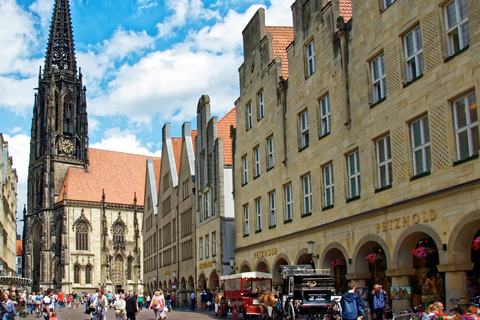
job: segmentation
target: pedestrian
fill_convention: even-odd
[[[50,314],[52,315],[51,318],[48,320],[57,320],[56,315],[57,317],[57,313],[55,311]]]
[[[29,314],[33,314],[34,307],[35,303],[35,297],[34,293],[30,292],[28,296],[27,301],[28,304],[27,311]]]
[[[196,300],[196,296],[194,291],[193,290],[190,297],[191,301],[191,310],[194,311],[195,309]]]
[[[151,301],[151,299],[150,292],[148,292],[146,297],[145,300],[146,304],[145,305],[146,309],[149,309]]]
[[[365,319],[364,304],[362,298],[359,294],[355,292],[356,287],[354,283],[350,282],[347,287],[349,292],[344,293],[341,298],[342,316],[343,320],[357,320],[360,316],[360,320]]]
[[[136,314],[138,311],[137,299],[136,298],[134,295],[133,291],[130,291],[128,298],[126,298],[126,311],[127,319],[132,320],[136,320]]]
[[[72,293],[68,296],[67,303],[69,307],[69,309],[72,309],[73,305],[73,293]]]
[[[166,291],[165,300],[168,312],[169,311],[173,310],[172,309],[171,304],[171,296],[169,292],[170,291]]]
[[[14,302],[12,301],[7,293],[3,293],[2,309],[1,314],[1,319],[4,320],[14,320],[17,316],[17,314],[15,308]]]
[[[383,289],[382,291],[382,286],[378,284],[374,284],[374,290],[371,292],[370,297],[370,306],[373,311],[372,314],[372,318],[378,320],[383,320],[383,315],[384,309],[387,305],[388,301],[388,298],[386,293]]]
[[[94,314],[94,319],[105,320],[106,320],[106,307],[108,306],[108,302],[106,297],[107,296],[103,295],[103,291],[99,291],[95,302],[94,303],[96,317]]]
[[[176,297],[174,293],[173,293],[171,297],[171,303],[172,309],[175,309],[176,305]]]
[[[119,298],[121,299],[117,300],[116,300],[113,306],[113,307],[115,310],[116,320],[125,320],[126,318],[126,305],[125,298],[124,294],[120,294]]]
[[[58,305],[60,310],[62,310],[64,306],[64,295],[62,291],[60,289],[57,295],[58,299]]]
[[[51,312],[55,311],[54,310],[53,290],[52,288],[48,288],[47,291],[47,293],[43,299],[44,310],[43,313],[45,320],[49,320],[51,316]]]
[[[111,291],[108,291],[107,295],[106,295],[108,303],[108,307],[109,306],[113,305],[114,301],[112,301],[113,299],[113,295]]]
[[[200,295],[201,297],[201,303],[202,311],[205,311],[206,310],[207,298],[207,294],[205,290],[203,290]]]
[[[143,308],[144,300],[143,292],[139,292],[138,299],[138,304],[139,312],[141,313]]]
[[[207,291],[207,306],[210,311],[214,310],[213,309],[213,294],[208,288]]]
[[[154,296],[151,301],[151,303],[148,309],[148,310],[152,309],[154,312],[155,316],[155,320],[157,320],[161,319],[162,313],[164,309],[165,305],[165,301],[164,299],[162,290],[159,290],[155,292]]]

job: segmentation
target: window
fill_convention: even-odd
[[[455,127],[457,158],[459,160],[465,159],[473,155],[477,155],[479,151],[478,132],[478,122],[476,106],[476,97],[474,92],[453,102],[453,110]]]
[[[333,168],[333,164],[331,163],[323,167],[323,173],[324,195],[324,207],[330,207],[334,205],[334,189]]]
[[[246,156],[245,156],[243,157],[242,158],[242,184],[244,185],[248,183],[248,161]]]
[[[116,223],[113,228],[113,233],[112,231],[113,236],[113,240],[114,244],[123,244],[124,242],[124,235],[125,233],[124,228],[120,223]]]
[[[273,191],[269,193],[270,220],[270,227],[276,226],[276,219],[277,221],[276,212],[276,195],[275,191]]]
[[[199,240],[199,259],[203,259],[203,237],[200,237]]]
[[[76,226],[76,250],[88,250],[88,236],[89,228],[86,222],[79,222]]]
[[[217,253],[217,243],[216,232],[212,232],[212,256],[215,257]]]
[[[133,258],[129,258],[127,261],[127,270],[126,275],[128,280],[133,280]]]
[[[309,42],[306,47],[307,65],[307,77],[311,76],[315,71],[315,50],[314,41]]]
[[[91,284],[91,273],[92,269],[91,266],[86,266],[85,271],[85,283],[87,284]]]
[[[299,117],[300,123],[300,148],[302,149],[308,147],[309,141],[309,137],[308,118],[308,111],[304,111],[306,112],[301,113]]]
[[[262,213],[261,202],[261,198],[259,198],[255,200],[256,206],[256,230],[257,232],[262,230]]]
[[[386,187],[391,186],[392,178],[392,161],[391,157],[390,136],[388,135],[381,138],[376,141],[377,170],[378,182],[378,188],[381,189]]]
[[[406,62],[406,70],[407,82],[414,80],[423,74],[424,65],[423,60],[422,38],[421,37],[420,27],[418,27],[409,33],[404,37],[404,42]]]
[[[347,161],[349,185],[349,200],[360,196],[360,177],[359,158],[359,154],[358,150],[347,155]]]
[[[76,265],[75,264],[74,271],[74,283],[79,284],[80,282],[80,266]]]
[[[429,127],[428,118],[429,117],[425,116],[411,123],[410,127],[411,135],[414,174],[415,176],[420,174],[429,172],[431,164],[430,146]]]
[[[292,191],[292,187],[291,183],[284,187],[285,197],[285,221],[291,221],[293,218],[293,202]]]
[[[264,99],[264,93],[262,90],[258,95],[258,117],[259,121],[261,119],[265,116]]]
[[[268,157],[268,168],[270,169],[274,167],[274,140],[273,136],[272,136],[267,139]]]
[[[208,191],[204,193],[204,218],[206,219],[210,217],[210,191]]]
[[[210,254],[209,236],[210,235],[205,235],[205,258],[209,258]]]
[[[447,38],[448,54],[451,56],[465,48],[469,43],[469,36],[470,38],[467,13],[467,9],[466,0],[454,0],[449,3],[444,7],[445,11],[446,27]]]
[[[258,146],[254,149],[254,158],[255,164],[254,171],[255,177],[261,176],[260,175],[260,150]]]
[[[385,68],[384,55],[383,53],[371,61],[372,82],[373,92],[373,102],[374,104],[378,102],[386,97],[386,79]]]
[[[397,0],[383,0],[384,8],[384,10],[390,6],[390,5],[396,1]]]
[[[302,181],[303,201],[303,213],[304,215],[309,214],[311,213],[312,207],[312,200],[311,183],[311,179],[310,175],[305,175],[307,176],[302,177]]]
[[[246,121],[247,130],[251,129],[253,124],[252,121],[252,105],[250,102],[247,106],[246,111],[246,117],[247,123]]]
[[[243,232],[244,236],[249,235],[249,208],[248,204],[243,206],[244,216],[244,228]]]
[[[330,131],[331,127],[330,122],[330,112],[329,95],[327,95],[321,99],[319,103],[320,105],[320,115],[321,119],[320,120],[321,128],[320,130],[321,136],[327,135]]]

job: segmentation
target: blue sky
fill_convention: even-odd
[[[90,147],[127,152],[161,156],[161,129],[165,122],[172,122],[173,136],[181,136],[181,125],[188,121],[196,128],[195,114],[198,100],[203,93],[210,96],[213,115],[222,116],[232,108],[239,95],[238,70],[243,60],[242,31],[259,6],[266,8],[266,24],[270,26],[292,26],[291,6],[294,0],[163,0],[130,0],[116,1],[94,0],[70,0],[77,64],[82,70],[84,84],[87,88],[87,109],[89,116],[89,131]],[[18,174],[18,213],[20,214],[26,201],[26,186],[28,171],[29,144],[34,92],[33,88],[37,87],[39,67],[43,66],[54,0],[0,0],[0,132],[9,143],[9,151]]]

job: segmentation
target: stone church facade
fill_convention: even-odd
[[[138,155],[88,148],[88,126],[86,106],[86,89],[83,85],[81,69],[77,70],[68,0],[55,0],[44,70],[39,72],[39,84],[35,98],[32,122],[28,184],[28,204],[25,216],[24,238],[24,276],[33,279],[33,291],[44,290],[49,287],[66,292],[84,292],[99,288],[109,291],[141,290],[142,284],[141,270],[143,265],[141,257],[143,210],[147,156]]]

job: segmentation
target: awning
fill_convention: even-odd
[[[0,276],[0,285],[6,285],[13,286],[11,285],[20,286],[27,286],[31,287],[33,285],[33,281],[31,279],[27,278],[18,277],[10,276]]]

